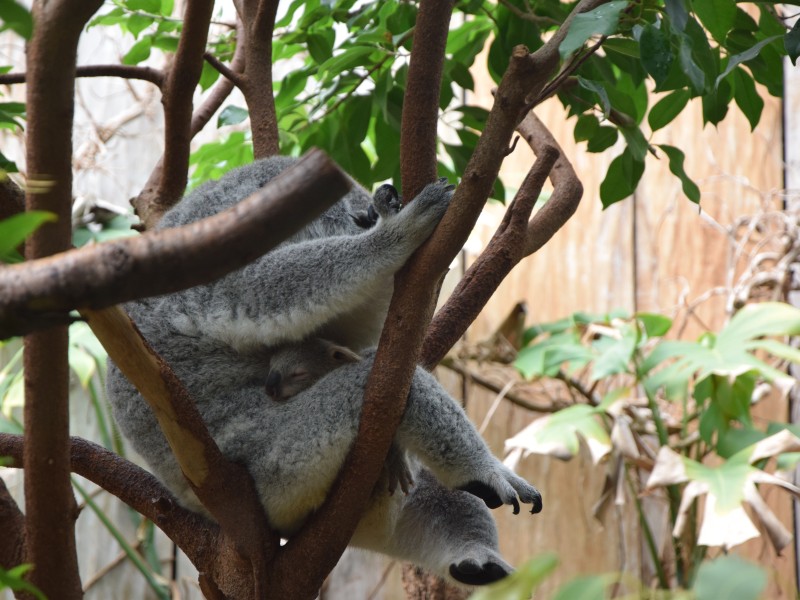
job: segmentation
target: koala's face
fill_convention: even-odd
[[[308,388],[325,375],[339,366],[361,360],[359,355],[347,348],[319,338],[313,338],[297,344],[285,346],[274,351],[270,359],[270,369],[266,380],[265,389],[268,396],[276,401],[284,401]]]

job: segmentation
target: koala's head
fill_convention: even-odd
[[[266,393],[274,400],[279,401],[288,399],[311,386],[326,374],[340,366],[361,360],[360,356],[348,348],[320,338],[312,338],[299,343],[283,346],[274,350],[270,358],[270,367],[265,386]]]

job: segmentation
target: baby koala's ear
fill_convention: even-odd
[[[356,353],[347,347],[335,344],[332,342],[325,341],[326,347],[329,357],[336,362],[344,364],[358,362],[361,360],[361,356]]]

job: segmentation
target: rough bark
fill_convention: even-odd
[[[223,213],[180,228],[147,232],[142,236],[122,239],[68,251],[52,257],[9,266],[0,270],[0,339],[52,324],[55,319],[66,319],[70,310],[78,308],[101,308],[132,299],[167,293],[208,282],[250,262],[278,244],[328,208],[349,189],[351,181],[322,151],[314,150],[258,192]]]
[[[83,65],[77,67],[75,73],[76,77],[116,77],[128,79],[136,79],[150,82],[160,88],[163,86],[163,74],[160,70],[145,66],[125,65]],[[28,77],[28,73],[7,73],[5,74],[0,74],[0,85],[8,85],[25,83]]]
[[[162,87],[165,123],[165,148],[162,168],[156,168],[141,193],[132,202],[145,228],[152,228],[166,211],[180,200],[187,183],[191,138],[192,99],[202,71],[204,52],[213,8],[214,0],[194,0],[187,3],[182,30],[177,50]]]
[[[401,122],[400,147],[400,159],[403,197],[410,201],[429,183],[437,178],[437,162],[439,103],[446,44],[454,0],[424,0],[420,3],[415,27]]]
[[[25,497],[27,561],[34,564],[28,578],[48,597],[69,599],[82,597],[74,535],[77,508],[71,486],[69,464],[69,436],[67,326],[61,326],[30,335],[24,341],[25,437]],[[71,167],[75,69],[78,40],[86,21],[101,5],[101,1],[39,0],[33,5],[34,31],[27,50],[28,80],[26,99],[28,122],[26,139],[28,182],[25,207],[29,210],[47,210],[56,214],[59,221],[44,225],[29,238],[26,244],[27,259],[36,259],[65,250],[71,244],[71,222],[72,176]]]
[[[240,42],[245,45],[245,69],[241,79],[241,86],[249,111],[255,159],[279,154],[279,137],[273,91],[272,64],[272,37],[278,4],[278,0],[242,0],[236,4],[243,26],[244,39]]]

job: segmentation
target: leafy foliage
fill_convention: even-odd
[[[695,548],[711,546],[732,547],[765,532],[778,553],[792,537],[763,501],[755,484],[774,484],[800,497],[800,489],[762,470],[766,459],[776,456],[782,466],[792,466],[800,457],[800,432],[784,423],[757,424],[750,414],[760,386],[770,384],[787,393],[792,381],[781,366],[788,362],[800,364],[800,351],[774,337],[800,333],[800,310],[787,304],[767,302],[749,305],[739,311],[719,333],[705,333],[696,341],[667,340],[673,322],[662,315],[643,313],[632,316],[575,314],[568,318],[531,327],[525,334],[525,345],[514,364],[526,378],[551,377],[563,380],[585,400],[538,419],[506,442],[507,464],[514,466],[526,453],[543,453],[567,460],[577,455],[581,441],[586,444],[596,465],[604,458],[611,464],[652,471],[646,488],[668,487],[675,537]],[[612,466],[607,490],[621,485],[621,471]],[[690,507],[699,496],[707,496],[702,516]],[[700,562],[678,568],[690,579]],[[742,598],[751,598],[757,586],[742,591]],[[669,403],[680,403],[678,408],[665,410]],[[715,569],[705,575],[713,580]],[[713,455],[711,466],[704,460]],[[665,578],[660,586],[669,587]]]
[[[0,591],[7,589],[17,592],[25,592],[39,600],[46,600],[45,596],[34,586],[24,579],[24,574],[32,568],[32,565],[24,564],[13,568],[9,570],[0,569]]]
[[[56,217],[53,213],[41,211],[29,211],[21,213],[0,221],[0,262],[9,263],[15,263],[24,260],[16,248],[29,236],[44,223],[56,221]]]

